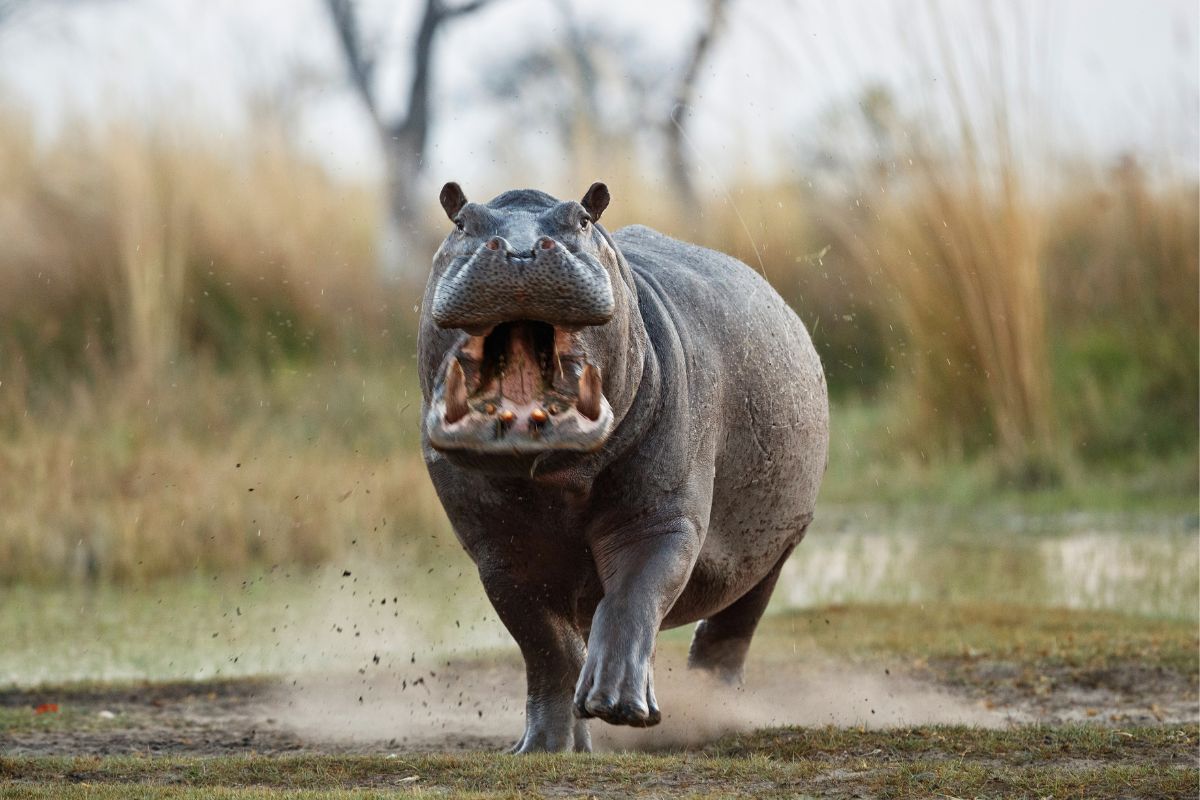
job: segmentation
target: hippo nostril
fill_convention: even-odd
[[[544,250],[550,250],[554,248],[555,244],[553,240],[547,237],[541,240],[539,244],[540,248]]]
[[[494,237],[487,242],[486,246],[489,250],[496,251],[500,249],[501,243],[499,238]]]

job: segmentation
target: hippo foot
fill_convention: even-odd
[[[609,660],[589,657],[579,681],[575,697],[575,715],[581,719],[598,718],[610,724],[637,727],[652,727],[662,720],[655,696],[652,670],[647,660],[638,660],[632,657]]]
[[[507,752],[511,754],[522,754],[544,752],[592,752],[591,742],[586,720],[572,719],[564,734],[553,730],[548,726],[528,725],[524,734]]]
[[[744,681],[744,664],[750,641],[749,637],[723,637],[715,635],[714,626],[703,620],[698,627],[689,653],[688,664],[689,669],[698,670],[708,675],[716,681],[731,687],[740,687]]]

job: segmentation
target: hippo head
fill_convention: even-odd
[[[431,446],[441,452],[479,454],[537,454],[553,451],[591,452],[603,446],[614,425],[614,412],[603,386],[614,337],[612,321],[623,297],[622,262],[610,237],[596,224],[609,202],[609,190],[601,183],[593,184],[580,202],[558,200],[542,192],[527,190],[508,191],[485,204],[469,203],[457,183],[447,183],[439,199],[454,227],[436,254],[426,298],[426,315],[439,330],[456,333],[432,377],[425,425]]]

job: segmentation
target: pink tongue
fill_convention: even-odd
[[[508,362],[506,370],[500,377],[500,390],[502,395],[516,404],[526,404],[531,402],[538,396],[541,382],[540,373],[535,351],[528,331],[523,326],[514,331],[509,343]]]

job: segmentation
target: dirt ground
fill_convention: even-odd
[[[288,680],[272,679],[1,691],[0,704],[11,724],[0,730],[0,754],[11,756],[143,754],[193,756],[245,754],[435,752],[504,749],[516,738],[522,721],[523,673],[515,661],[497,664],[462,662],[422,674],[319,676]],[[660,728],[636,733],[593,723],[598,750],[699,748],[728,733],[788,725],[876,728],[925,724],[966,724],[990,728],[1085,723],[1109,727],[1196,724],[1200,717],[1195,677],[1162,665],[1128,663],[1096,669],[1031,667],[1016,661],[965,657],[913,663],[904,668],[829,664],[782,673],[777,669],[751,670],[745,691],[720,696],[715,687],[686,688],[699,680],[668,660],[660,692],[667,718]]]
[[[309,798],[367,798],[399,790],[416,796],[517,797],[1075,797],[1079,798],[1196,797],[1200,778],[1200,641],[1193,621],[996,605],[828,607],[767,618],[754,643],[744,689],[730,690],[707,683],[685,668],[686,638],[666,636],[656,657],[656,687],[665,721],[646,732],[592,724],[597,754],[518,758],[501,755],[522,726],[524,675],[515,650],[433,664],[386,651],[348,673],[203,682],[89,685],[0,690],[0,797],[105,799],[129,796],[258,800],[294,794]]]

